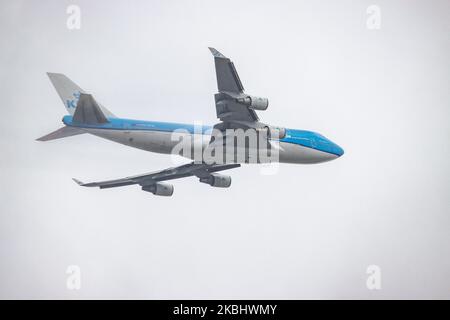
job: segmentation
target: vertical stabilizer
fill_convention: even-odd
[[[76,84],[63,74],[57,73],[47,73],[53,85],[61,99],[65,107],[70,115],[74,115],[76,107],[80,98],[81,93],[82,95],[87,93]],[[104,107],[99,104],[99,107],[102,111],[106,117],[115,117],[111,112]]]

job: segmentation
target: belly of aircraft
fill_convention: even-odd
[[[86,131],[96,136],[129,146],[147,151],[166,154],[179,153],[180,145],[180,137],[177,139],[174,138],[172,132],[135,130],[126,131],[106,129],[87,129]],[[293,163],[306,164],[323,162],[335,159],[337,156],[322,151],[291,143],[280,142],[277,149],[278,155],[270,157],[271,161],[286,163]],[[194,139],[197,139],[202,146],[203,151],[208,144],[209,140],[209,136],[194,135]],[[231,162],[245,163],[250,161],[243,156],[239,159],[238,157]],[[185,153],[186,157],[194,160],[194,151],[191,147],[191,152]],[[255,160],[254,156],[250,162],[269,162],[266,160]],[[184,138],[188,138],[192,139],[192,135],[186,134]],[[264,150],[256,150],[259,152],[267,152]],[[226,158],[231,160],[231,157]]]

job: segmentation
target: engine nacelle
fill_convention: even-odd
[[[213,187],[217,187],[224,188],[230,187],[231,183],[231,177],[229,176],[218,174],[213,173],[207,177],[203,178],[200,178],[200,182],[208,184]]]
[[[172,196],[174,189],[173,185],[165,183],[159,182],[157,182],[157,183],[141,187],[143,191],[145,191],[153,193],[154,195],[163,196]]]
[[[258,110],[266,110],[268,107],[269,101],[268,103],[268,98],[258,97],[248,95],[240,99],[239,97],[236,102],[243,104],[247,106],[251,109]]]

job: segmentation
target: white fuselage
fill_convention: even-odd
[[[179,154],[179,152],[174,152],[175,148],[179,141],[173,138],[172,132],[141,130],[124,130],[108,129],[84,128],[85,131],[96,136],[116,142],[121,144],[151,152],[166,154]],[[283,163],[295,163],[302,164],[319,163],[336,159],[338,155],[297,144],[281,141],[277,141],[278,151],[278,157],[277,161]],[[185,133],[185,138],[192,139],[192,141],[199,141],[203,150],[208,146],[210,139],[210,135]],[[195,157],[193,152],[187,157],[192,159]]]

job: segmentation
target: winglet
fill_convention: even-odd
[[[224,55],[214,48],[210,47],[208,47],[211,52],[215,58],[217,58],[228,59],[228,58],[224,56]]]
[[[84,184],[83,182],[75,178],[72,178],[72,180],[76,183],[81,186],[85,185]]]

